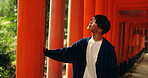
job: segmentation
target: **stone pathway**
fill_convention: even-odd
[[[132,71],[132,72],[126,74],[122,77],[118,77],[121,78],[148,78],[148,53],[145,53],[142,58],[140,62],[139,60],[139,63],[136,63]]]

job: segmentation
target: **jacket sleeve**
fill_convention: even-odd
[[[75,58],[75,55],[77,47],[77,43],[74,44],[70,47],[60,49],[52,50],[48,50],[47,48],[45,52],[44,50],[44,55],[48,57],[57,61],[68,63],[72,63],[74,58]]]
[[[117,60],[114,48],[111,48],[109,55],[108,68],[108,78],[117,78]]]

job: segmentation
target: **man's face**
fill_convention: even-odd
[[[90,23],[87,28],[89,30],[92,32],[98,32],[98,30],[103,30],[99,27],[97,26],[99,25],[97,25],[95,17],[92,17],[92,21],[91,19]]]

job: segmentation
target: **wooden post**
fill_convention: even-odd
[[[123,54],[123,61],[127,61],[128,59],[127,51],[128,53],[127,49],[128,50],[129,41],[129,37],[130,33],[129,35],[130,31],[129,33],[130,28],[129,30],[130,26],[129,28],[129,23],[126,23],[125,26],[125,30],[124,34],[125,32],[124,37],[124,41]]]
[[[141,44],[142,49],[145,48],[145,29],[147,28],[143,28],[142,39],[142,46]]]
[[[51,49],[63,48],[64,34],[65,18],[65,0],[51,0],[50,7],[50,14],[49,29],[49,37],[48,44],[48,48]],[[48,66],[47,73],[47,78],[62,78],[62,63],[60,62],[58,62],[49,58],[48,59],[48,63],[47,68]]]
[[[101,15],[105,15],[105,8],[104,10],[105,6],[105,0],[96,0],[95,11],[96,16],[97,14]]]
[[[118,50],[119,52],[119,62],[122,63],[123,61],[123,47],[124,43],[123,45],[124,35],[124,28],[123,23],[120,23],[118,31],[119,35],[118,33],[119,37],[118,36],[119,40],[118,42],[117,42],[119,46],[118,48],[120,49]]]
[[[118,27],[118,23],[117,18],[118,11],[115,1],[114,1],[113,5],[114,3],[113,8],[114,11],[113,16],[113,22],[112,29],[113,27],[112,32],[113,30],[112,35],[112,40],[111,38],[112,42],[111,40],[113,46],[114,46],[116,54],[117,60],[117,64],[119,64],[119,55],[118,48],[119,48],[117,44],[117,41],[120,39],[117,39],[119,35],[118,36],[119,32],[120,31],[117,32]]]
[[[91,36],[91,33],[87,28],[90,22],[90,21],[95,14],[95,0],[84,0],[84,18],[83,31],[83,38]]]
[[[17,47],[16,64],[16,78],[43,78],[43,65],[44,59],[43,50],[43,46],[45,42],[44,39],[45,17],[45,0],[19,0],[18,3],[18,14],[17,38]]]
[[[129,41],[129,51],[128,58],[131,58],[132,56],[132,48],[133,36],[133,28],[132,28],[130,23],[129,22],[130,29],[129,36],[130,34]]]
[[[107,40],[112,43],[112,39],[113,29],[113,20],[114,10],[113,12],[114,8],[114,0],[108,0],[108,18],[110,22],[111,27],[108,33],[107,34]]]
[[[70,0],[69,3],[69,9],[68,24],[68,46],[70,46],[77,41],[83,37],[83,20],[84,16],[83,18],[84,14],[83,16],[84,12],[84,0]],[[67,67],[66,72],[67,78],[72,78],[72,64],[67,64]]]
[[[132,54],[132,56],[135,56],[137,49],[137,44],[136,46],[137,39],[136,28],[134,27],[133,26],[134,30],[133,35],[134,33],[133,44],[134,50]]]

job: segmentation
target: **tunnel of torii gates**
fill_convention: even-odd
[[[139,57],[142,51],[145,47],[145,37],[148,36],[148,0],[69,0],[68,21],[68,39],[67,41],[68,47],[80,39],[83,38],[91,36],[91,34],[87,29],[87,27],[89,23],[91,18],[96,14],[106,15],[109,19],[111,24],[111,28],[109,32],[105,35],[102,35],[106,38],[111,42],[115,49],[117,58],[118,66],[118,71],[121,76],[127,72],[127,67],[129,70],[133,64],[133,63],[137,57]],[[43,52],[43,45],[45,45],[45,28],[46,8],[45,10],[46,1],[44,0],[19,0],[18,3],[18,11],[17,42],[17,46],[16,69],[16,78],[43,78],[44,55]],[[64,35],[65,17],[65,0],[50,0],[50,9],[49,34],[48,49],[52,49],[63,48]],[[47,78],[62,78],[62,63],[60,62],[55,61],[51,59],[48,59],[47,72]],[[66,74],[67,78],[72,78],[72,64],[67,64],[66,69]]]

